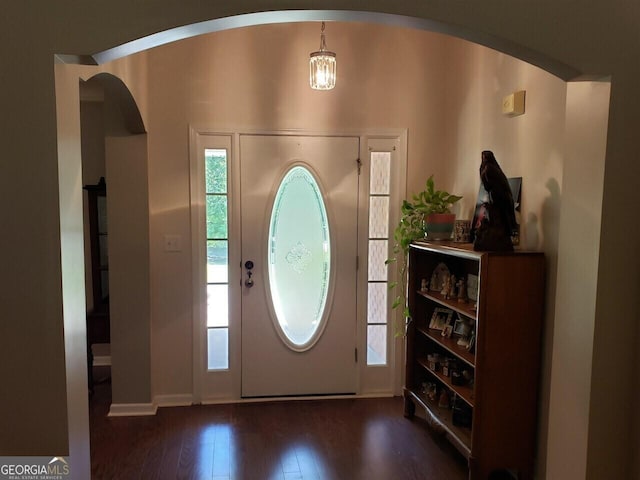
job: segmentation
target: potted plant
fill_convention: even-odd
[[[409,247],[412,242],[426,237],[431,240],[450,239],[456,215],[451,213],[452,205],[461,200],[461,196],[453,195],[445,191],[436,190],[432,174],[426,181],[425,190],[413,195],[413,202],[404,200],[401,209],[401,216],[398,224],[394,231],[394,238],[393,257],[386,260],[387,264],[396,263],[398,267],[399,282],[390,282],[389,290],[402,289],[392,303],[392,308],[404,307],[403,316],[407,323],[411,318],[406,299],[407,264]],[[445,228],[444,225],[451,225]]]
[[[432,174],[427,181],[425,190],[413,196],[414,204],[414,208],[424,215],[425,229],[427,239],[434,240],[445,240],[450,238],[453,230],[455,219],[455,214],[451,213],[451,207],[462,198],[461,196],[453,195],[445,191],[435,189],[435,188]]]

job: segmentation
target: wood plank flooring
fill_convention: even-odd
[[[92,479],[127,479],[287,480],[291,479],[338,480],[385,480],[398,479],[461,480],[467,478],[466,463],[448,443],[430,433],[420,418],[409,420],[403,417],[402,401],[398,398],[296,401],[162,408],[152,417],[107,417],[110,395],[108,383],[96,385],[96,392],[90,402]]]

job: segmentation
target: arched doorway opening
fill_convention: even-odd
[[[577,72],[570,73],[566,73],[562,74],[556,72],[560,72],[561,68],[560,67],[556,67],[549,70],[554,72],[563,78],[567,79],[568,78],[572,78],[573,74]],[[317,18],[319,18],[323,16],[321,15],[327,12],[313,12],[314,15],[317,15]],[[407,19],[408,23],[409,21],[409,26],[416,26],[412,24],[411,23],[412,19]],[[537,61],[536,64],[541,65],[541,61]],[[483,42],[486,44],[490,44],[491,43],[487,41]],[[283,18],[287,17],[284,13],[283,15],[285,15]],[[421,26],[423,21],[421,21],[420,20]],[[508,49],[503,49],[504,52]],[[525,54],[521,55],[526,57],[526,55]],[[311,19],[315,19],[316,17],[315,17]],[[437,28],[442,28],[441,26]],[[343,13],[344,15],[344,12],[340,12]]]
[[[88,350],[111,367],[115,404],[130,402],[133,394],[141,404],[150,397],[149,387],[144,388],[142,382],[139,393],[131,392],[132,379],[142,374],[133,372],[140,368],[144,373],[149,367],[147,360],[150,341],[148,286],[149,270],[148,253],[148,224],[146,132],[139,109],[130,91],[120,79],[110,73],[100,73],[80,83],[80,117],[82,136],[82,169],[85,188],[85,248],[85,270],[94,274],[87,276],[87,332]],[[96,200],[97,207],[102,206],[93,233],[97,238],[91,239],[89,199],[98,188],[102,191]],[[90,382],[93,377],[90,370],[89,376]],[[129,345],[136,345],[133,351]]]

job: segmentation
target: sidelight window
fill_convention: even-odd
[[[388,287],[387,266],[385,262],[388,257],[389,245],[389,217],[391,156],[391,152],[371,152],[370,163],[369,206],[368,251],[367,314],[367,365],[387,365],[387,349]]]
[[[228,272],[229,268],[228,255],[228,226],[227,151],[222,149],[205,149],[205,178],[206,246],[207,266],[206,270],[207,294],[207,364],[209,370],[221,370],[229,368],[229,286]]]

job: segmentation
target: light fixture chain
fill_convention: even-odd
[[[325,32],[325,23],[323,20],[321,30],[320,50],[321,51],[326,51],[326,46],[325,35],[324,30]]]

